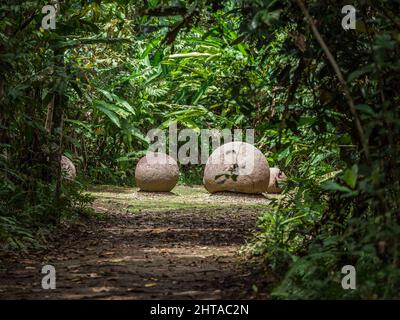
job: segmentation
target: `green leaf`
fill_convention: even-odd
[[[133,107],[125,100],[115,95],[114,96],[114,97],[119,106],[121,106],[128,111],[133,115],[137,114],[136,113]]]
[[[352,191],[348,187],[344,186],[341,185],[333,181],[328,181],[324,183],[323,183],[321,187],[325,190],[332,191],[338,191],[346,193],[351,193]]]
[[[110,102],[113,102],[113,98],[111,93],[105,90],[98,88],[96,89],[103,94]]]
[[[356,109],[364,113],[371,115],[375,115],[375,113],[372,108],[368,105],[364,104],[359,104],[355,106]]]
[[[117,105],[108,103],[102,100],[96,100],[92,103],[95,105],[100,105],[105,108],[111,111],[116,114],[120,117],[124,119],[128,117],[131,114],[125,110],[126,109],[120,107]]]
[[[117,115],[112,111],[100,104],[95,101],[93,105],[95,108],[105,114],[117,127],[121,128],[121,124],[119,119]]]
[[[160,65],[157,71],[158,72],[156,72],[146,79],[145,85],[149,84],[150,83],[162,74],[162,69]]]
[[[290,145],[289,147],[288,147],[278,154],[277,160],[280,161],[285,158],[289,156],[291,149]]]
[[[130,129],[130,133],[137,138],[143,142],[146,142],[144,143],[148,144],[148,140],[146,138],[140,131],[138,128],[133,127]]]
[[[168,59],[176,59],[191,58],[208,57],[214,56],[213,55],[209,53],[208,53],[193,52],[189,53],[173,54],[168,56]]]
[[[151,41],[143,52],[141,56],[141,59],[144,59],[149,56],[148,55],[160,42],[161,38],[159,37]]]
[[[201,98],[204,94],[209,86],[209,81],[207,81],[203,83],[198,91],[193,98],[192,104],[195,105],[196,105]]]
[[[372,71],[372,65],[368,65],[360,69],[354,71],[349,75],[347,80],[348,82],[352,82],[355,79],[359,77]]]
[[[80,126],[89,131],[91,131],[91,126],[81,121],[77,120],[69,119],[65,119],[65,122],[68,123],[74,124],[78,126]]]
[[[358,167],[355,163],[355,165],[353,165],[351,169],[346,169],[343,175],[343,179],[347,185],[354,189],[356,185],[358,174]]]
[[[281,222],[281,225],[287,224],[293,221],[298,220],[306,216],[307,216],[307,214],[304,214],[300,215],[293,217],[287,219]]]

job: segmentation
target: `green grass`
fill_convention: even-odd
[[[177,186],[169,193],[156,193],[138,192],[138,188],[128,188],[104,185],[100,185],[91,188],[88,192],[96,198],[95,205],[110,208],[114,208],[117,212],[122,210],[126,212],[135,213],[143,211],[164,211],[177,210],[198,209],[239,208],[237,207],[257,208],[264,209],[270,200],[262,196],[233,194],[228,193],[212,195],[207,192],[202,186],[195,186],[191,187],[185,186]]]

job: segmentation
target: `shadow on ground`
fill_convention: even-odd
[[[107,220],[89,220],[77,225],[61,228],[52,236],[52,240],[45,249],[23,257],[9,257],[0,274],[0,298],[65,299],[261,299],[268,298],[267,290],[273,279],[267,278],[258,266],[246,262],[239,253],[241,246],[245,244],[256,224],[257,217],[263,208],[267,208],[268,200],[242,197],[240,202],[229,201],[229,195],[211,197],[199,188],[177,187],[176,197],[143,194],[130,189],[107,187],[102,189],[98,188],[91,191],[96,198],[94,205],[96,211],[106,213]],[[53,290],[42,290],[41,285],[41,266],[46,264],[54,265],[57,272],[57,288]],[[259,289],[254,291],[255,283]],[[198,207],[202,204],[209,207]]]

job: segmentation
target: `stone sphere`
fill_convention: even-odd
[[[281,182],[286,181],[287,177],[284,172],[279,169],[274,167],[275,168],[270,168],[270,176],[269,185],[267,191],[269,193],[281,193],[283,190],[281,186]]]
[[[179,168],[177,162],[173,158],[166,154],[158,152],[148,152],[145,156],[140,159],[136,167],[135,174],[136,186],[140,188],[141,191],[158,192],[169,192],[174,188],[178,180],[179,174]]]
[[[244,142],[237,141],[225,144],[216,149],[210,156],[207,161],[204,172],[203,183],[206,189],[211,193],[224,191],[233,192],[255,194],[266,192],[269,184],[269,166],[262,152],[252,145]]]
[[[76,170],[75,166],[71,160],[63,155],[61,157],[61,168],[64,179],[65,178],[69,180],[74,180],[76,177]]]

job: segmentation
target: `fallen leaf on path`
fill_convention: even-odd
[[[104,292],[108,292],[112,289],[109,287],[94,287],[96,288],[92,288],[92,291],[96,293]]]
[[[168,228],[156,228],[152,230],[149,232],[156,234],[158,234],[168,231]]]
[[[153,287],[157,285],[156,283],[149,283],[145,284],[145,287],[150,288],[148,287]]]

